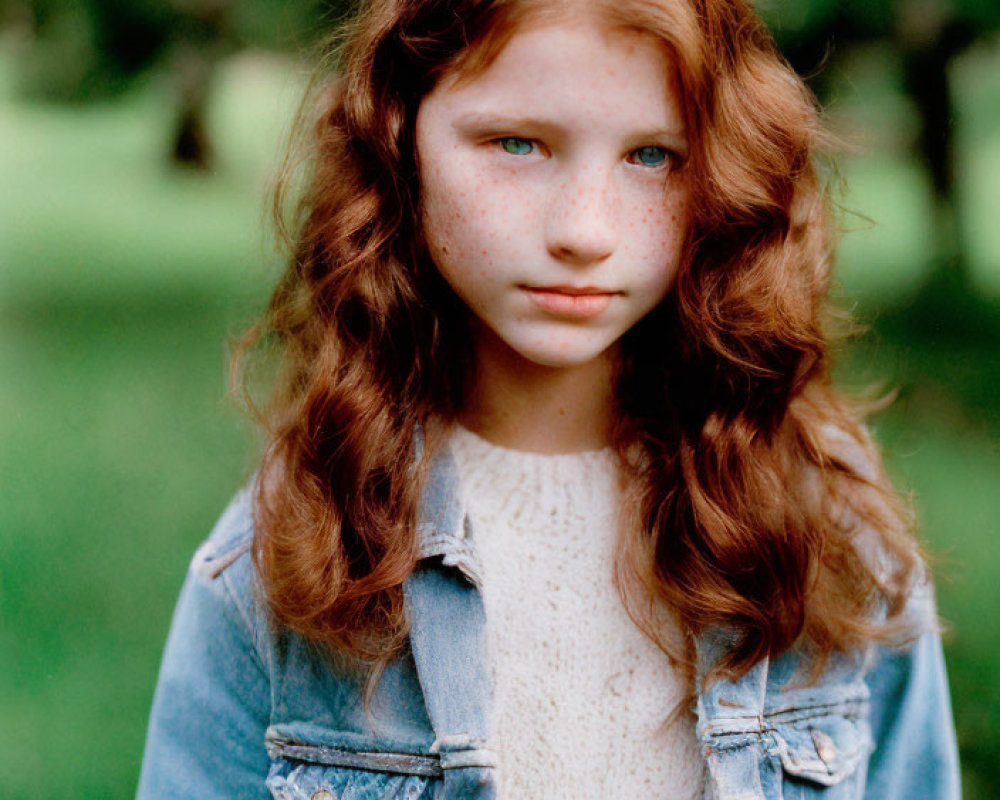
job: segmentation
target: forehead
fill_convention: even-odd
[[[621,123],[681,127],[681,115],[675,67],[670,49],[662,40],[649,33],[610,24],[592,14],[580,14],[573,18],[544,15],[522,22],[487,63],[471,72],[456,72],[446,77],[427,99],[454,112],[515,113],[521,116],[543,115],[571,120],[597,117],[605,121],[613,119]]]

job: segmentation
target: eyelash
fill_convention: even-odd
[[[631,151],[628,155],[628,162],[652,170],[670,166],[676,161],[674,154],[666,148],[658,145],[645,145]],[[531,139],[513,136],[504,136],[493,139],[490,143],[495,145],[505,153],[517,157],[529,155],[538,148],[538,144]],[[663,160],[656,164],[645,164],[635,159],[638,153],[645,150],[655,150],[663,152]],[[507,149],[507,143],[522,143],[527,144],[532,148],[528,152],[516,153]]]

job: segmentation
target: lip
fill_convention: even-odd
[[[606,310],[614,297],[618,292],[591,286],[577,287],[561,285],[557,286],[524,286],[519,287],[524,290],[535,304],[545,311],[556,316],[575,319],[588,319],[598,316]]]

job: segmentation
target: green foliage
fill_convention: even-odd
[[[756,6],[779,40],[787,43],[795,36],[810,36],[816,33],[854,31],[854,38],[890,38],[903,15],[916,14],[931,18],[937,17],[977,27],[979,35],[984,36],[1000,27],[1000,5],[993,0],[760,0]]]
[[[10,8],[0,21],[18,27],[21,41],[20,90],[30,96],[70,102],[101,100],[126,90],[152,67],[170,59],[177,50],[186,46],[222,53],[249,48],[297,51],[309,47],[322,37],[345,12],[348,0],[288,0],[278,3],[267,0],[35,0],[30,5],[30,14],[9,0]]]
[[[177,24],[176,14],[167,5],[149,0],[133,0],[127,3],[114,3],[109,0],[42,0],[32,4],[32,16],[24,22],[32,27],[25,40],[22,67],[23,90],[30,94],[57,100],[77,100],[105,96],[125,88],[131,78],[148,68],[159,56],[165,47],[172,27]]]

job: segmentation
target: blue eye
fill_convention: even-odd
[[[633,151],[632,156],[635,162],[648,167],[655,167],[664,164],[667,160],[668,155],[666,148],[655,146],[645,146]]]
[[[534,145],[530,140],[513,137],[503,137],[497,140],[504,151],[512,155],[522,156],[530,154],[534,149]]]

